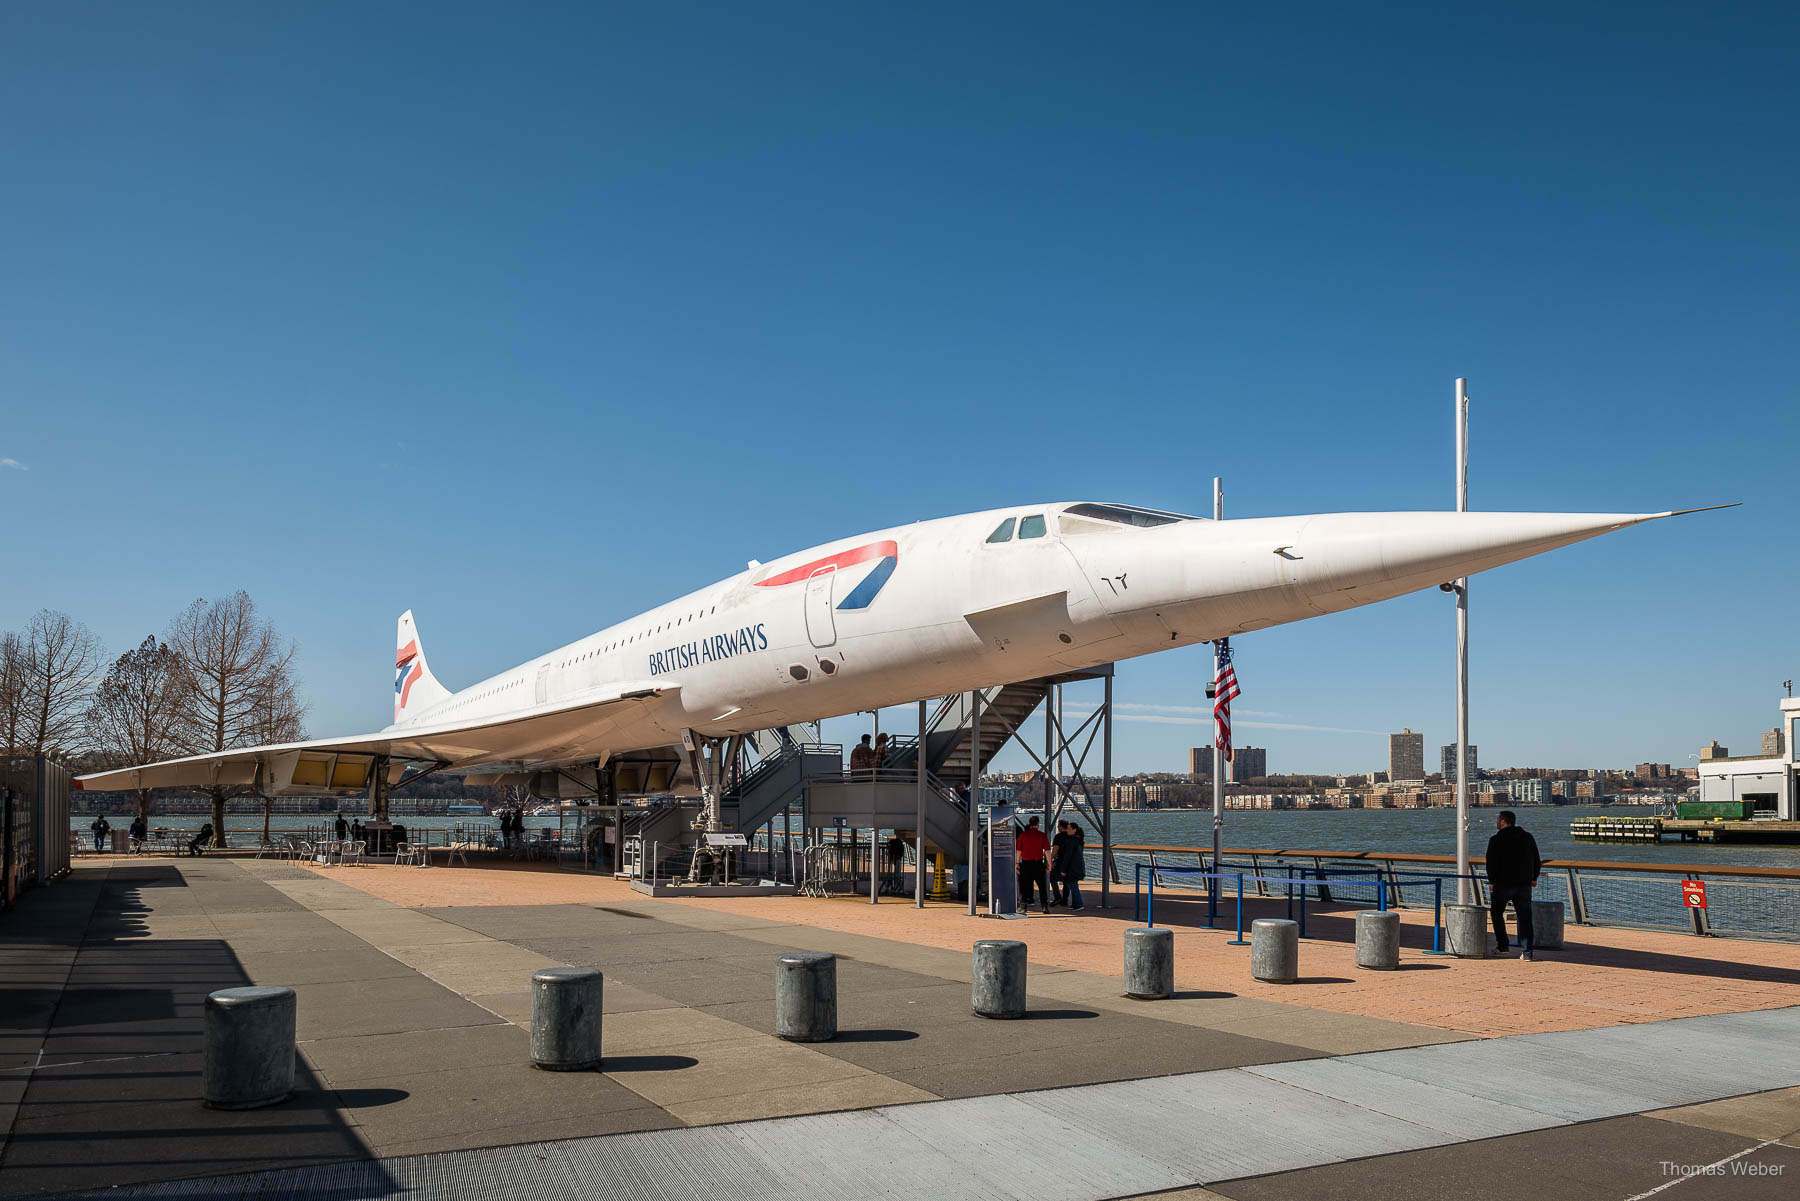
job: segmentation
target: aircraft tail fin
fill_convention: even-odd
[[[417,632],[412,612],[408,610],[399,617],[397,630],[394,696],[394,723],[399,724],[409,715],[415,715],[451,695],[430,672]]]

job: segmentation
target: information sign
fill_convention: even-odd
[[[988,811],[988,857],[989,915],[1009,916],[1017,913],[1017,880],[1015,835],[1013,819],[1016,809],[1013,805],[994,805]]]

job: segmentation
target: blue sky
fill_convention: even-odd
[[[1796,19],[1791,8],[1392,6],[1039,5],[254,5],[12,6],[0,14],[0,219],[7,267],[0,274],[0,497],[7,565],[0,628],[49,605],[84,619],[117,654],[197,597],[244,587],[297,643],[314,734],[372,729],[389,716],[393,617],[414,607],[436,674],[455,687],[760,559],[888,523],[1037,499],[1094,496],[1204,512],[1213,474],[1226,477],[1228,515],[1450,506],[1452,378],[1471,378],[1474,508],[1648,512],[1741,499],[1745,508],[1643,527],[1478,577],[1472,592],[1474,736],[1486,765],[1678,763],[1710,737],[1749,750],[1799,663],[1793,632],[1797,254]],[[1453,612],[1434,593],[1239,639],[1240,723],[1277,770],[1361,770],[1385,764],[1385,731],[1410,725],[1434,748],[1453,735]],[[1117,762],[1129,770],[1180,770],[1210,659],[1198,647],[1121,665]]]

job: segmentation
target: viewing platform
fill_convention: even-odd
[[[1529,961],[1432,956],[1430,906],[1402,910],[1399,970],[1358,969],[1350,933],[1357,905],[1315,900],[1294,984],[1261,983],[1228,929],[1206,929],[1203,897],[1158,891],[1156,924],[1174,929],[1175,996],[1150,1002],[1123,997],[1122,946],[1132,899],[1115,888],[1114,907],[996,922],[954,906],[862,897],[646,898],[621,880],[525,862],[339,867],[267,859],[92,857],[0,919],[0,1195],[409,1197],[1004,1197],[1088,1201],[1192,1188],[1181,1196],[1430,1198],[1476,1193],[1526,1163],[1533,1198],[1630,1197],[1668,1182],[1659,1163],[1733,1161],[1788,1173],[1734,1179],[1733,1197],[1787,1197],[1800,1166],[1800,945],[1571,924],[1565,947]],[[201,1006],[210,991],[253,984],[290,986],[297,993],[299,1062],[293,1098],[265,1109],[223,1113],[200,1106]],[[560,966],[597,968],[605,975],[602,1070],[547,1074],[529,1066],[531,974]],[[804,1045],[775,1037],[775,957],[796,949],[837,955],[838,1038]],[[1023,940],[1029,956],[1026,1019],[996,1022],[970,1014],[970,950],[988,937]],[[1282,917],[1280,896],[1248,898],[1254,917]]]

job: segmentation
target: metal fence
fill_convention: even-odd
[[[1570,923],[1656,929],[1747,938],[1800,940],[1800,869],[1754,868],[1734,865],[1640,864],[1576,860],[1545,860],[1536,894],[1539,900],[1563,901]],[[1431,904],[1431,889],[1416,882],[1418,877],[1442,876],[1447,897],[1454,894],[1455,861],[1453,856],[1398,853],[1229,848],[1222,853],[1218,870],[1244,871],[1248,877],[1284,877],[1289,868],[1298,865],[1321,875],[1340,876],[1348,867],[1377,868],[1395,907]],[[1120,873],[1129,877],[1136,865],[1212,870],[1209,847],[1119,844],[1114,848]],[[1374,904],[1376,875],[1353,881],[1338,878],[1310,885],[1316,898],[1359,904]],[[1700,910],[1686,904],[1682,881],[1704,881],[1707,906]],[[1480,856],[1471,858],[1477,902],[1487,903]],[[1269,883],[1256,884],[1256,895],[1271,896]]]
[[[0,755],[0,909],[10,906],[25,887],[46,883],[69,869],[71,847],[69,832],[70,786],[71,775],[66,765],[47,755]]]

